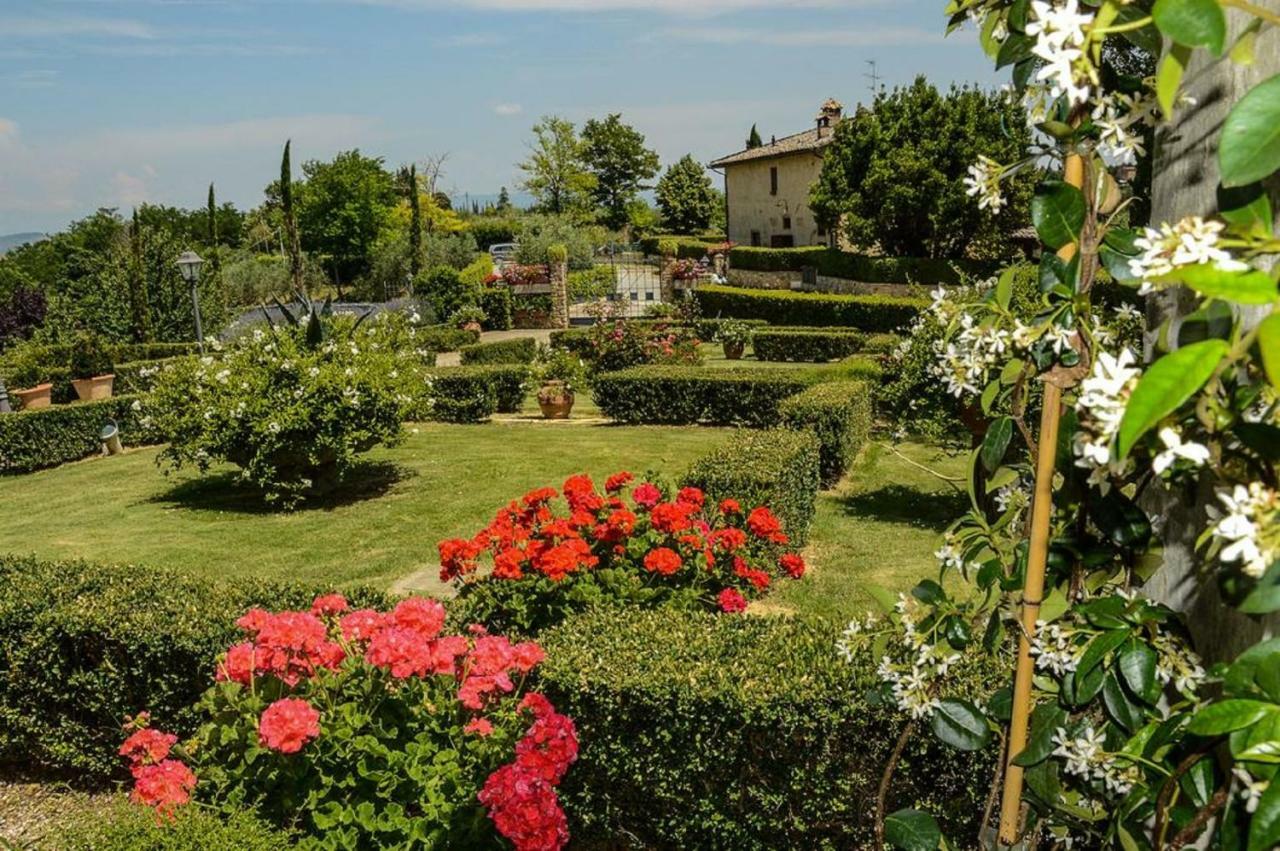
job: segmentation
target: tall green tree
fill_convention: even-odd
[[[753,149],[762,147],[763,143],[762,139],[758,131],[756,124],[753,124],[745,144],[746,149]]]
[[[126,265],[132,338],[138,342],[147,342],[151,337],[146,280],[143,259],[143,229],[137,208],[133,211],[129,237],[129,259]]]
[[[512,205],[507,187],[502,185],[494,211],[499,214],[506,214],[512,211]]]
[[[557,116],[545,116],[533,127],[534,139],[528,158],[517,165],[526,176],[519,186],[534,196],[541,211],[554,214],[581,213],[589,209],[596,180],[584,161],[584,146],[572,122]]]
[[[878,95],[871,109],[863,109],[837,126],[833,143],[826,149],[819,179],[812,188],[810,203],[820,222],[830,228],[841,227],[847,240],[863,248],[876,247],[889,255],[935,257],[1001,257],[1012,252],[1007,236],[1026,220],[1035,178],[1030,169],[1006,183],[1006,206],[993,216],[978,208],[967,194],[964,180],[971,165],[984,155],[1002,163],[1019,160],[1031,140],[1023,108],[1007,93],[955,86],[943,94],[920,76],[909,86]]]
[[[581,134],[584,162],[596,181],[591,197],[601,209],[600,219],[607,227],[620,229],[628,224],[628,206],[640,191],[652,188],[645,182],[658,175],[660,167],[658,154],[645,146],[645,136],[632,127],[622,122],[620,114],[611,114],[602,120],[591,119],[584,124]]]
[[[409,259],[409,272],[415,279],[421,270],[422,256],[422,229],[423,225],[421,204],[416,163],[409,166],[406,189],[411,213],[409,239],[410,254]]]
[[[219,247],[218,212],[216,201],[214,184],[210,183],[208,192],[206,211],[207,225],[206,239],[211,252],[210,260],[212,273],[216,275],[221,272],[221,264]]]
[[[299,194],[297,218],[302,247],[313,254],[322,255],[337,284],[349,283],[369,268],[374,246],[396,203],[395,182],[380,158],[365,156],[358,149],[339,153],[330,163],[312,159],[302,166],[305,181]]]
[[[687,154],[677,162],[669,167],[657,184],[656,199],[662,214],[662,223],[667,230],[678,233],[694,233],[705,230],[711,223],[715,215],[718,196],[704,167],[691,154]]]
[[[279,183],[279,196],[285,232],[286,249],[289,259],[290,273],[294,289],[300,292],[304,290],[304,281],[302,255],[297,216],[294,202],[291,169],[291,140],[287,140],[282,157],[281,172]]]

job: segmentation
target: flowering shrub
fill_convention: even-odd
[[[524,679],[544,658],[537,643],[513,643],[476,625],[463,635],[444,634],[445,608],[434,600],[409,597],[390,610],[352,609],[340,594],[317,597],[309,611],[249,611],[237,622],[246,639],[228,649],[200,706],[209,719],[187,743],[149,727],[145,715],[136,719],[119,753],[130,763],[134,779],[133,799],[169,816],[193,797],[230,813],[248,808],[272,823],[321,838],[325,847],[476,847],[492,844],[494,830],[521,851],[562,848],[568,841],[567,823],[555,790],[579,752],[575,725],[538,692],[521,692]]]
[[[356,455],[378,445],[399,440],[401,420],[412,404],[421,409],[430,393],[419,368],[431,355],[416,344],[420,330],[412,316],[385,313],[364,324],[345,317],[315,318],[309,326],[260,329],[201,359],[174,362],[159,375],[145,413],[170,444],[160,457],[175,469],[190,463],[203,472],[216,462],[228,461],[241,467],[241,477],[262,490],[268,500],[288,506],[333,487],[350,468]]]
[[[649,364],[699,365],[702,361],[700,342],[694,330],[686,326],[672,325],[661,322],[655,324],[619,321],[612,323],[598,323],[591,328],[584,357],[593,373],[610,372],[633,366]]]
[[[602,494],[586,474],[567,478],[560,492],[550,486],[533,490],[499,511],[492,522],[472,538],[440,541],[441,579],[454,582],[472,607],[469,613],[488,622],[533,633],[594,602],[617,601],[650,605],[672,605],[735,612],[745,610],[748,596],[763,595],[779,577],[801,579],[806,569],[803,558],[789,549],[789,538],[769,507],[745,506],[730,497],[709,505],[702,490],[688,486],[671,495],[650,481],[629,488],[635,477],[622,471],[608,478]],[[481,556],[490,555],[493,570],[479,574]]]

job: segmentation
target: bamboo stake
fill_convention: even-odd
[[[1013,759],[1025,748],[1028,732],[1034,670],[1030,649],[1043,599],[1052,510],[1053,480],[1055,472],[1062,390],[1055,382],[1045,382],[1039,438],[1026,579],[1022,597],[1021,632],[1016,669],[999,832],[1001,846],[1012,846],[1018,841],[1021,831],[1021,804],[1024,768],[1013,763]],[[1073,154],[1067,157],[1064,167],[1064,182],[1083,189],[1084,165],[1082,157]],[[1078,249],[1076,244],[1070,243],[1057,252],[1063,260],[1070,261]]]

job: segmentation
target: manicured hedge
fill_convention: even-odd
[[[537,352],[537,342],[532,336],[466,346],[460,350],[461,364],[466,365],[493,364],[527,364],[533,361]]]
[[[781,249],[739,246],[730,251],[730,268],[762,272],[799,271],[807,266],[816,268],[819,275],[869,283],[959,284],[968,278],[984,278],[996,273],[1003,264],[997,261],[984,261],[899,257],[873,257],[820,246],[812,246]]]
[[[540,686],[557,707],[574,718],[581,739],[581,754],[560,789],[574,842],[588,848],[627,847],[665,849],[730,849],[746,851],[874,848],[873,821],[879,778],[906,719],[889,705],[869,703],[866,695],[877,683],[876,660],[870,652],[846,664],[834,651],[840,625],[778,617],[733,617],[681,611],[597,609],[571,619],[539,636],[548,657],[540,668]],[[968,848],[978,833],[998,748],[967,754],[942,745],[925,729],[911,739],[893,781],[887,812],[912,805],[937,815],[947,835]],[[1002,682],[998,672],[980,669],[967,656],[956,670],[970,699],[980,703]]]
[[[719,326],[726,320],[719,318],[704,318],[686,322],[667,320],[637,319],[625,320],[628,325],[639,327],[652,327],[656,330],[660,328],[685,327],[693,328],[695,335],[703,342],[711,342],[717,338]],[[576,327],[551,331],[549,341],[551,346],[564,349],[584,357],[590,353],[591,328]],[[754,330],[769,325],[766,321],[756,319],[743,322]]]
[[[154,809],[121,800],[108,808],[94,807],[70,815],[68,822],[59,822],[57,840],[50,848],[56,851],[274,851],[295,846],[290,836],[246,812],[238,813],[225,820],[217,814],[198,806],[179,807],[171,818],[157,819]]]
[[[641,251],[647,255],[652,256],[660,254],[660,244],[667,241],[673,242],[677,247],[677,258],[682,259],[701,259],[706,256],[711,247],[723,244],[726,239],[722,236],[709,236],[703,237],[684,235],[659,235],[644,238],[639,241]]]
[[[866,354],[856,354],[843,359],[838,363],[824,368],[823,373],[826,380],[863,380],[873,384],[880,384],[884,377],[884,367],[879,357]]]
[[[486,331],[509,330],[514,327],[513,297],[510,289],[504,285],[498,286],[485,286],[481,291],[480,307],[486,313],[486,318],[481,327]]]
[[[418,337],[421,342],[420,348],[425,351],[438,352],[447,352],[459,350],[464,346],[471,345],[478,343],[480,338],[479,332],[442,325],[421,329],[418,333]]]
[[[836,483],[854,460],[869,436],[872,417],[872,405],[870,389],[865,383],[856,381],[836,381],[816,385],[783,401],[780,410],[783,421],[789,428],[810,430],[819,440],[821,482],[827,486]]]
[[[241,635],[233,623],[250,606],[305,608],[323,588],[245,581],[222,583],[200,580],[182,572],[78,562],[47,562],[30,558],[0,557],[0,757],[36,769],[73,771],[86,780],[120,776],[122,765],[117,753],[124,716],[150,710],[157,726],[184,735],[193,731],[197,718],[191,706],[211,683],[217,656]],[[375,591],[344,589],[346,596],[360,605],[386,605],[387,596]]]
[[[444,367],[425,371],[431,383],[431,393],[434,403],[429,409],[420,409],[411,413],[411,418],[457,423],[475,423],[487,421],[495,412],[514,413],[519,411],[528,392],[529,380],[529,367],[521,365],[486,365],[476,366]]]
[[[845,358],[862,350],[865,344],[865,334],[846,328],[802,328],[781,327],[755,330],[752,337],[752,347],[755,357],[764,361],[824,362]]]
[[[769,506],[783,522],[785,531],[798,545],[805,542],[815,510],[815,503],[820,481],[820,445],[817,437],[807,429],[797,431],[778,429],[765,431],[748,430],[740,431],[694,463],[682,478],[681,484],[702,488],[712,500],[732,497],[744,504]]]
[[[593,382],[593,398],[603,413],[615,421],[632,424],[689,424],[698,423],[760,427],[775,425],[780,421],[779,403],[820,379],[816,370],[758,369],[712,369],[691,367],[643,366],[596,376]]]
[[[762,319],[774,325],[803,326],[841,326],[854,328],[867,332],[890,332],[907,325],[930,304],[926,298],[865,295],[834,295],[707,285],[694,290],[702,314],[726,316],[748,319]]]
[[[888,354],[894,351],[904,338],[896,334],[888,333],[879,333],[866,336],[862,352],[869,354]]]
[[[132,406],[140,398],[135,396],[119,396],[105,400],[54,406],[50,408],[0,415],[0,473],[25,473],[80,459],[98,453],[101,447],[100,431],[110,418],[118,422],[123,443],[129,445],[152,442],[152,437],[140,426],[140,418]]]

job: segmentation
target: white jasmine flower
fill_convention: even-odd
[[[1165,427],[1159,431],[1159,437],[1165,447],[1154,459],[1152,465],[1153,471],[1158,475],[1168,469],[1179,459],[1187,462],[1194,467],[1200,467],[1210,459],[1210,453],[1208,448],[1201,444],[1194,442],[1183,442],[1180,434],[1175,428]]]
[[[1239,796],[1245,803],[1245,811],[1250,814],[1255,813],[1263,795],[1268,789],[1271,781],[1255,779],[1243,768],[1236,766],[1232,770],[1234,777],[1240,783]]]
[[[1210,530],[1213,537],[1223,545],[1218,558],[1227,564],[1237,564],[1246,575],[1260,578],[1278,554],[1262,540],[1264,527],[1273,521],[1277,505],[1276,493],[1266,488],[1258,481],[1247,486],[1238,484],[1230,491],[1220,490],[1217,497],[1226,510],[1225,514]]]
[[[1154,280],[1172,274],[1178,267],[1203,264],[1213,264],[1224,270],[1237,271],[1247,269],[1248,265],[1234,259],[1226,250],[1219,247],[1219,237],[1224,227],[1223,222],[1207,221],[1198,216],[1188,216],[1174,225],[1163,223],[1158,230],[1150,227],[1144,228],[1143,235],[1135,239],[1135,245],[1143,253],[1129,261],[1130,274],[1143,280],[1138,293],[1144,295],[1168,285]]]
[[[997,213],[1006,204],[1000,188],[999,181],[1004,169],[999,163],[986,156],[980,155],[978,161],[968,167],[968,174],[964,179],[966,194],[978,197],[978,209],[990,209],[992,213]]]

